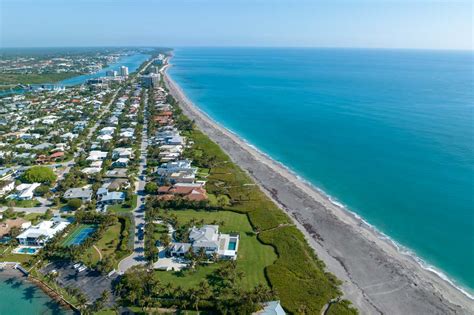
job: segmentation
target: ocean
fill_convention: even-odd
[[[175,50],[169,73],[193,102],[215,120],[290,169],[362,218],[399,245],[401,251],[419,258],[424,266],[444,274],[471,294],[474,290],[474,57],[473,52],[451,51],[286,48],[180,48]]]

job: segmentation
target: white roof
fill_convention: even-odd
[[[38,224],[34,226],[29,227],[27,230],[20,234],[17,238],[21,239],[28,238],[37,238],[42,235],[49,239],[69,225],[70,223],[66,221],[57,221],[51,220],[49,221],[43,221]]]

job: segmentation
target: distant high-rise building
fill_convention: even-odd
[[[107,71],[106,72],[106,76],[111,77],[116,77],[117,75],[117,71],[111,70]]]
[[[120,75],[124,77],[125,77],[129,75],[129,72],[128,67],[124,66],[121,66],[120,71]]]
[[[160,67],[156,66],[152,66],[151,68],[150,66],[150,73],[160,74],[159,73]]]
[[[141,76],[141,82],[142,86],[149,88],[150,87],[155,87],[159,85],[160,77],[160,75],[159,74],[151,73],[150,74]]]

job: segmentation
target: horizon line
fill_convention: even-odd
[[[404,50],[427,51],[445,51],[468,52],[474,52],[474,46],[469,49],[465,48],[438,48],[406,47],[374,47],[352,46],[322,46],[300,45],[302,46],[266,45],[259,46],[253,45],[228,45],[224,46],[216,45],[176,45],[172,46],[166,45],[161,46],[159,45],[102,45],[104,46],[96,45],[72,46],[59,46],[6,46],[0,47],[0,51],[7,49],[43,49],[66,48],[164,48],[173,50],[177,48],[250,48],[269,49],[273,48],[288,49],[350,49],[358,50],[356,49],[373,50]]]

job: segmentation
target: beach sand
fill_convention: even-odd
[[[328,197],[298,177],[280,164],[260,152],[231,132],[218,124],[194,105],[185,95],[178,85],[166,74],[165,81],[172,95],[178,100],[183,111],[188,117],[194,120],[198,128],[221,146],[234,162],[249,173],[267,195],[289,215],[304,234],[320,259],[325,262],[327,269],[343,281],[342,289],[344,297],[352,301],[362,314],[474,314],[474,301],[436,274],[423,268],[410,256],[400,253],[392,243],[384,239],[373,229],[351,213],[333,203]]]

